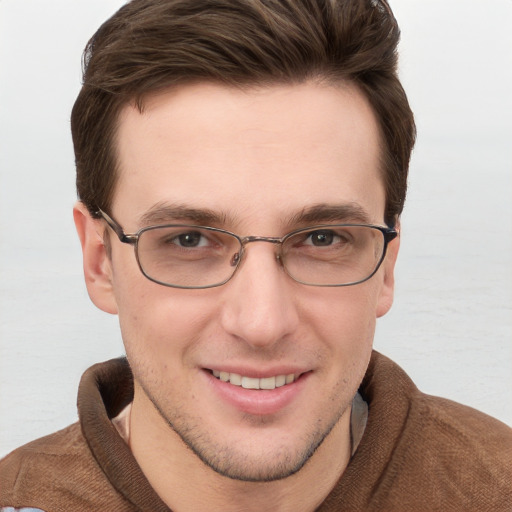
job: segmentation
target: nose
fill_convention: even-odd
[[[274,245],[265,243],[254,243],[247,247],[241,264],[236,274],[224,287],[225,294],[221,315],[222,326],[227,333],[255,348],[262,349],[268,349],[274,346],[294,332],[298,324],[298,314],[294,291],[297,284],[287,275],[277,259]]]

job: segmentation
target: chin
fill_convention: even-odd
[[[259,425],[253,425],[254,433],[246,432],[226,436],[222,430],[207,428],[201,422],[159,412],[169,427],[181,440],[190,451],[198,457],[203,464],[221,476],[234,480],[248,482],[268,482],[280,480],[290,477],[302,469],[329,435],[340,420],[347,408],[343,407],[326,425],[311,421],[309,428],[305,428],[303,433],[296,433],[294,438],[292,433],[283,426],[276,428],[266,424],[260,417]]]

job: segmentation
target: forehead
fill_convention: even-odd
[[[346,83],[336,87],[311,83],[296,85],[280,85],[242,90],[206,83],[181,87],[147,98],[142,111],[129,104],[121,111],[117,135],[119,174],[113,204],[117,216],[121,215],[133,222],[155,206],[167,203],[198,209],[207,209],[235,223],[257,218],[291,218],[301,210],[321,204],[354,204],[368,211],[369,220],[381,223],[384,207],[384,193],[380,172],[380,136],[375,117],[367,101],[355,86]]]

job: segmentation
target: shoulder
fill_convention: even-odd
[[[58,475],[84,458],[84,447],[79,425],[76,423],[60,431],[31,442],[13,451],[0,461],[0,479],[2,483],[0,490],[0,506],[6,506],[9,512],[8,506],[17,506],[21,507],[35,504],[37,500],[47,492],[49,475]]]
[[[16,511],[18,507],[23,512],[28,512],[24,507],[40,509],[44,511],[59,510],[74,510],[93,509],[99,495],[108,496],[112,491],[96,461],[92,455],[87,443],[82,434],[80,424],[76,423],[60,431],[27,444],[15,450],[0,461],[0,512]]]
[[[455,440],[459,443],[476,447],[481,445],[490,451],[507,447],[508,442],[512,441],[512,429],[502,422],[475,409],[450,400],[417,392],[412,399],[411,404],[417,414],[424,418],[425,423],[422,428],[434,430],[441,435],[441,440],[445,437]]]
[[[445,399],[428,395],[419,392],[411,399],[411,422],[412,432],[421,440],[438,449],[445,448],[439,454],[453,459],[460,455],[462,459],[459,463],[464,463],[473,467],[477,464],[485,465],[490,464],[497,469],[501,464],[510,467],[512,463],[512,429],[500,421],[470,407]]]
[[[498,420],[472,408],[450,400],[422,393],[400,367],[384,356],[375,352],[372,358],[370,382],[366,382],[366,390],[369,394],[370,407],[380,416],[380,423],[394,429],[401,439],[411,434],[411,443],[415,444],[424,439],[432,446],[445,446],[449,444],[476,455],[497,454],[498,460],[505,459],[506,450],[512,450],[512,429]]]
[[[512,429],[503,423],[477,410],[449,400],[424,394],[418,392],[411,402],[410,440],[416,451],[428,446],[437,464],[442,462],[445,468],[451,469],[454,475],[465,473],[467,479],[472,474],[481,482],[488,481],[490,485],[499,486],[501,481],[504,490],[511,491],[512,462]],[[413,442],[415,436],[417,441]]]
[[[25,478],[25,472],[29,472],[40,468],[52,468],[57,465],[65,463],[66,459],[71,459],[76,460],[76,456],[83,451],[83,439],[78,422],[64,429],[31,442],[16,449],[0,461],[0,474],[3,483],[2,493],[9,483],[14,484]]]
[[[499,511],[512,510],[512,429],[499,421],[476,410],[449,400],[421,393],[400,367],[382,355],[374,353],[361,393],[369,405],[368,423],[363,439],[347,473],[355,477],[350,481],[351,487],[366,488],[367,510],[488,510]]]
[[[405,375],[392,382],[381,382],[382,387],[389,397],[401,406],[390,408],[397,413],[394,418],[382,419],[382,423],[390,421],[396,429],[396,434],[388,463],[387,474],[395,489],[415,489],[415,497],[411,499],[411,506],[418,497],[424,504],[427,500],[444,510],[512,510],[512,429],[500,421],[472,408],[443,398],[431,396],[420,392]],[[395,367],[387,374],[396,377],[404,371],[388,361],[385,365]]]
[[[411,403],[411,414],[404,430],[401,448],[397,452],[397,459],[414,473],[417,485],[427,485],[431,494],[445,510],[456,510],[462,503],[467,510],[490,510],[499,511],[512,510],[512,429],[495,419],[469,407],[444,399],[418,393]]]

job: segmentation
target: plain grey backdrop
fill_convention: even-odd
[[[411,166],[410,191],[402,222],[402,247],[398,263],[395,306],[378,324],[375,347],[401,364],[423,391],[460,401],[512,424],[512,40],[512,0],[390,0],[402,29],[400,73],[416,116],[419,135]],[[116,318],[96,310],[87,297],[81,269],[81,253],[70,213],[75,200],[73,155],[69,126],[70,110],[80,86],[81,50],[96,28],[124,2],[117,0],[0,0],[0,455],[29,440],[59,429],[76,420],[76,389],[81,374],[90,364],[124,354]]]

